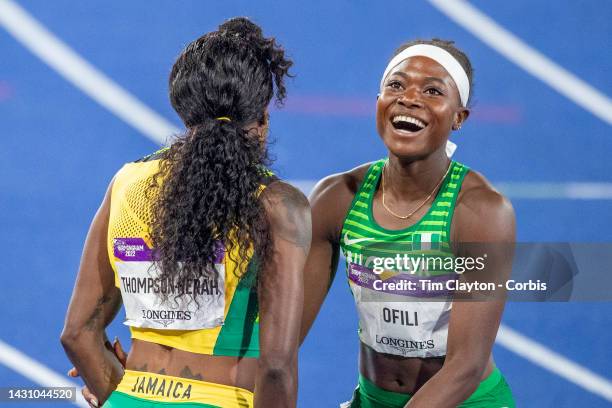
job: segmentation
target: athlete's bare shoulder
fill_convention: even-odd
[[[326,238],[332,241],[338,241],[342,227],[342,223],[349,209],[350,205],[364,178],[371,163],[366,163],[345,172],[330,175],[319,181],[314,188],[309,197],[313,215],[313,222],[321,225],[320,230],[324,230]]]
[[[265,207],[270,216],[277,217],[279,213],[290,213],[288,214],[300,213],[306,210],[309,210],[309,204],[307,199],[301,191],[292,185],[281,180],[275,180],[264,189],[261,195]]]
[[[344,195],[354,195],[357,191],[371,163],[366,163],[347,171],[334,174],[326,177],[319,181],[314,188],[310,196],[311,198],[323,198],[328,197],[335,199],[341,198]]]
[[[512,241],[514,237],[515,221],[514,211],[511,203],[503,194],[496,190],[493,186],[481,173],[471,170],[466,175],[458,197],[453,222],[453,236],[455,240],[464,241],[482,242],[495,241]]]
[[[281,239],[291,242],[299,247],[306,248],[306,254],[310,245],[311,237],[311,215],[308,201],[302,192],[298,189],[290,184],[280,180],[276,180],[269,184],[264,190],[261,195],[263,202],[270,224],[272,234]]]

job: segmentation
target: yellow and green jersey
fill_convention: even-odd
[[[107,247],[109,259],[115,274],[115,284],[121,291],[126,313],[125,324],[130,327],[132,338],[156,343],[195,353],[213,355],[259,357],[259,329],[257,292],[252,282],[257,271],[252,259],[245,263],[247,271],[240,270],[234,259],[239,259],[237,245],[229,255],[221,241],[215,247],[215,264],[216,274],[184,283],[184,287],[178,288],[173,282],[161,280],[152,258],[154,250],[149,234],[152,217],[151,210],[151,197],[147,198],[146,194],[152,175],[158,171],[162,150],[141,160],[124,165],[115,177],[112,189]],[[196,294],[197,303],[192,301],[192,296],[175,297],[176,293]],[[166,302],[160,301],[163,293],[169,298]],[[268,182],[274,178],[267,172],[266,177]],[[262,190],[265,184],[262,180]]]

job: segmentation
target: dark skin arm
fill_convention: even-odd
[[[274,182],[263,191],[262,198],[267,214],[272,242],[271,252],[260,275],[258,291],[259,299],[260,354],[255,382],[255,407],[295,407],[297,399],[297,355],[304,300],[303,269],[311,245],[311,214],[308,202],[301,192],[289,184],[281,182]]]
[[[501,319],[505,300],[498,291],[495,296],[486,301],[455,301],[452,306],[449,328],[446,359],[442,368],[420,388],[406,406],[411,408],[426,407],[455,407],[468,398],[479,385],[490,359],[491,351]],[[462,247],[460,256],[482,257],[481,249],[486,248],[487,256],[484,270],[478,273],[481,277],[471,277],[465,276],[465,280],[472,280],[502,282],[510,275],[512,264],[512,245],[515,240],[515,219],[512,207],[507,199],[482,182],[475,181],[476,186],[469,188],[470,181],[466,180],[466,190],[460,197],[453,220],[452,242],[495,243],[506,243],[506,245],[485,245]],[[481,177],[471,174],[472,181]]]
[[[341,236],[342,224],[359,184],[363,177],[370,163],[347,172],[330,176],[318,182],[309,197],[312,210],[312,246],[304,270],[304,288],[306,301],[304,305],[301,333],[301,342],[303,342],[317,315],[332,283],[338,265],[339,247]]]
[[[105,197],[92,222],[85,243],[78,274],[61,336],[61,342],[69,358],[77,369],[89,389],[100,398],[100,402],[105,401],[123,376],[123,367],[111,349],[106,346],[105,328],[115,317],[121,305],[121,295],[119,290],[114,284],[114,274],[108,258],[107,243],[106,244],[112,182],[106,193]]]
[[[127,358],[127,353],[123,349],[117,337],[112,344],[107,340],[105,343],[106,347],[115,354],[123,367],[125,367]],[[85,386],[80,390],[84,399],[88,402],[91,407],[96,407],[99,405],[97,397]],[[74,378],[79,376],[78,370],[73,366],[67,373],[68,376]]]

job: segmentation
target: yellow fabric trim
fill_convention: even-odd
[[[113,221],[117,219],[117,215],[120,210],[119,204],[117,203],[115,197],[119,196],[117,192],[122,185],[122,173],[127,165],[126,163],[118,172],[115,177],[111,191],[109,217],[107,229],[107,247],[110,263],[114,273],[114,282],[116,287],[120,288],[120,282],[117,269],[115,264],[116,260],[114,256],[113,239],[111,235]]]
[[[254,400],[252,392],[241,388],[226,385],[146,372],[126,370],[124,376],[115,390],[135,397],[157,402],[186,402],[208,404],[228,408],[253,408]]]

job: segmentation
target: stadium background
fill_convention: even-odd
[[[345,0],[298,2],[257,1],[117,1],[94,2],[23,0],[18,5],[47,29],[43,36],[56,36],[95,69],[164,119],[139,129],[126,109],[122,118],[95,99],[97,90],[86,95],[57,65],[53,68],[33,53],[27,38],[41,45],[36,32],[15,33],[28,25],[12,1],[0,0],[0,175],[0,244],[3,249],[1,271],[0,386],[55,385],[70,366],[58,341],[88,225],[116,169],[156,149],[165,131],[181,125],[167,100],[167,75],[182,46],[236,14],[251,17],[279,40],[295,61],[286,108],[273,111],[271,125],[276,173],[307,190],[316,179],[382,157],[385,153],[374,128],[374,105],[380,76],[393,50],[407,39],[436,37],[454,40],[469,55],[475,68],[474,116],[452,139],[459,145],[455,158],[482,172],[510,196],[516,209],[519,241],[612,242],[611,128],[612,58],[610,51],[612,35],[612,3],[607,1],[559,2],[516,0],[511,2],[459,1],[350,2]],[[514,391],[519,407],[605,407],[612,401],[610,375],[611,307],[603,303],[508,304],[494,356]],[[332,407],[349,398],[357,380],[357,352],[356,317],[341,266],[325,305],[300,354],[299,406]],[[533,73],[517,47],[504,54],[477,31],[490,20],[461,20],[470,10],[480,12],[531,48],[571,73],[569,80],[550,71],[551,85]],[[593,88],[583,99],[560,93],[583,80]],[[129,345],[128,331],[118,318],[107,332]],[[38,52],[60,52],[44,45]],[[80,72],[76,82],[87,77],[87,72]]]

